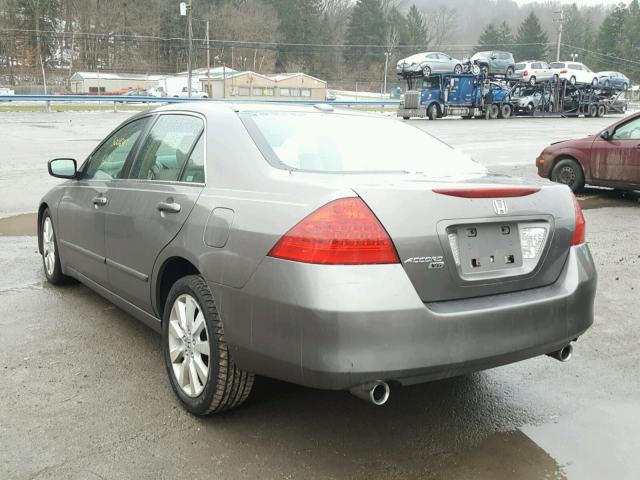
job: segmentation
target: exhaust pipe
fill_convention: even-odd
[[[383,381],[375,381],[355,387],[350,389],[351,394],[359,398],[372,403],[378,406],[385,404],[390,396],[390,389],[388,384]]]
[[[559,350],[552,352],[548,353],[547,355],[560,361],[564,362],[571,360],[573,348],[571,344],[567,344]]]

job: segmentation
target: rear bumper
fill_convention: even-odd
[[[477,298],[425,304],[421,301],[400,264],[353,268],[302,264],[266,258],[244,288],[240,290],[211,285],[219,300],[226,336],[236,363],[242,368],[267,376],[317,388],[344,389],[374,380],[398,381],[403,384],[410,384],[498,366],[553,351],[582,334],[593,322],[593,306],[597,276],[588,246],[572,247],[562,273],[554,284],[536,289]]]

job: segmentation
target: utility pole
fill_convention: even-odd
[[[193,39],[192,20],[192,0],[189,0],[187,7],[188,31],[188,93],[188,97],[191,98],[192,96],[192,43]]]
[[[559,12],[557,11],[553,13],[559,13],[560,15],[559,19],[557,19],[553,20],[559,22],[558,36],[556,56],[556,62],[560,61],[560,55],[562,36],[563,30],[563,26],[565,19],[564,14],[564,10],[562,7]]]
[[[207,80],[209,80],[210,74],[210,46],[209,27],[210,23],[208,19],[206,22],[206,40],[207,68]]]
[[[385,95],[387,91],[387,79],[388,61],[390,54],[390,52],[385,52],[384,76],[383,91],[383,95]]]

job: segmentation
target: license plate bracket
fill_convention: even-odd
[[[504,271],[521,268],[523,264],[522,254],[519,236],[518,224],[514,222],[502,222],[500,223],[492,223],[465,225],[458,225],[455,229],[459,249],[460,263],[460,268],[463,275],[473,275]]]

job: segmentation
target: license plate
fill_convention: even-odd
[[[459,249],[461,273],[468,275],[514,269],[522,267],[523,261],[519,235],[518,224],[510,221],[505,223],[496,223],[472,225],[461,225],[456,228],[457,242]]]

